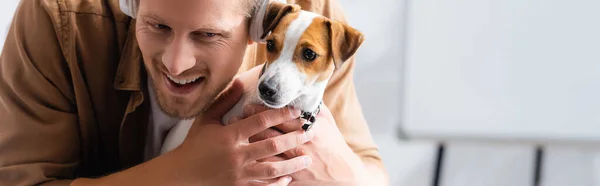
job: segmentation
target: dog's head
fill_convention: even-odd
[[[321,100],[327,84],[334,71],[355,53],[364,40],[363,34],[355,29],[341,22],[332,20],[314,13],[301,10],[298,5],[285,4],[274,2],[267,7],[267,13],[263,22],[265,32],[262,36],[266,41],[267,60],[260,77],[258,84],[258,94],[260,99],[266,105],[273,108],[278,108],[290,105],[303,110],[314,109]]]

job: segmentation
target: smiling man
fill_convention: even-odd
[[[240,98],[243,86],[239,81],[233,81],[234,75],[250,70],[265,61],[264,51],[250,40],[248,33],[249,19],[260,0],[141,0],[134,19],[120,12],[119,0],[101,0],[85,1],[23,0],[15,14],[0,60],[0,185],[221,185],[313,185],[317,184],[338,185],[387,185],[387,178],[377,148],[373,143],[354,91],[352,80],[353,58],[335,73],[329,84],[324,97],[325,105],[313,130],[306,132],[301,129],[300,111],[290,108],[270,110],[254,106],[248,106],[248,117],[223,127],[220,119]],[[160,146],[171,126],[186,119],[196,119],[181,147],[159,156]],[[345,20],[336,0],[290,1],[305,8],[336,20]],[[282,133],[269,128],[284,123]]]

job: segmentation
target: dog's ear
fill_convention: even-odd
[[[276,2],[271,2],[268,6],[266,10],[266,13],[263,22],[263,32],[261,38],[262,39],[263,39],[278,25],[279,21],[289,13],[294,12],[300,11],[301,9],[298,5],[290,4],[283,3],[274,1]]]
[[[325,22],[329,28],[330,44],[330,49],[336,69],[340,68],[342,64],[352,56],[358,49],[364,40],[364,35],[359,31],[339,21],[332,20]]]

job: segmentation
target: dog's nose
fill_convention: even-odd
[[[262,97],[263,96],[265,98],[272,98],[277,92],[274,85],[272,83],[268,83],[268,81],[264,81],[260,83],[259,87],[259,91]]]

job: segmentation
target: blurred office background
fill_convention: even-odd
[[[600,151],[597,144],[600,134],[600,113],[598,96],[600,79],[600,54],[600,0],[575,0],[569,1],[547,0],[389,0],[368,1],[361,0],[340,0],[350,24],[363,32],[367,39],[357,54],[355,77],[356,88],[374,138],[380,149],[393,186],[529,186],[533,185],[552,186],[600,186]],[[0,4],[0,43],[4,43],[4,37],[18,0],[2,0]],[[443,154],[438,150],[443,143]]]
[[[367,40],[357,55],[356,85],[359,96],[376,141],[380,146],[393,186],[529,186],[533,185],[554,186],[600,186],[600,152],[598,144],[600,137],[599,76],[600,64],[600,0],[559,1],[555,0],[386,0],[376,1],[340,0],[346,11],[350,23],[365,33]],[[442,141],[445,146],[441,158],[437,147]]]

